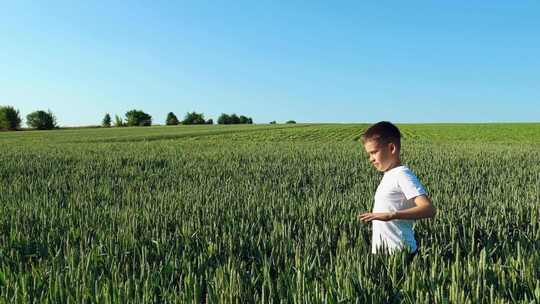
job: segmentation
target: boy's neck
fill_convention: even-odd
[[[392,163],[384,172],[390,171],[390,170],[399,166],[401,166],[401,164],[400,159],[398,159]]]

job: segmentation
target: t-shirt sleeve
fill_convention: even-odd
[[[422,185],[416,176],[411,170],[405,170],[399,173],[398,180],[398,184],[405,196],[408,201],[413,198],[427,193]]]

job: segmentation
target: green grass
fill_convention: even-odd
[[[86,129],[0,133],[0,303],[130,302],[225,303],[267,302],[300,303],[376,302],[405,303],[540,303],[540,124],[431,125],[399,125],[404,134],[403,160],[422,180],[439,211],[435,219],[416,222],[415,234],[423,253],[410,264],[403,263],[404,255],[378,256],[370,255],[371,227],[357,221],[356,213],[371,210],[374,191],[381,177],[369,164],[358,139],[366,125],[336,124],[302,124],[294,125],[210,126],[187,126],[136,128]]]

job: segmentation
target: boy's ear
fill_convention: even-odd
[[[393,154],[397,154],[398,150],[397,151],[397,146],[393,143],[391,142],[387,145],[389,145],[390,152]]]

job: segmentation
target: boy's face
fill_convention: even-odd
[[[369,157],[369,160],[378,171],[383,172],[387,171],[396,161],[399,161],[399,152],[395,144],[391,143],[382,144],[375,140],[369,140],[364,143],[364,147]]]

